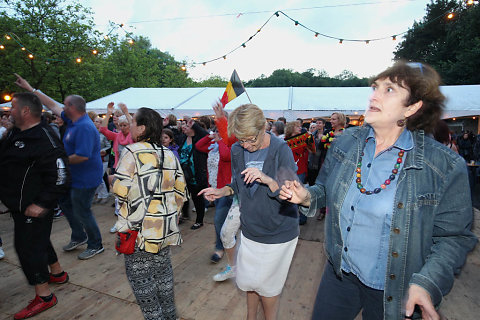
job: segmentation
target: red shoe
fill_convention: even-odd
[[[63,284],[69,281],[69,277],[67,273],[68,272],[63,272],[63,275],[61,276],[55,276],[50,273],[49,283]]]
[[[25,319],[31,317],[48,309],[52,307],[57,303],[57,299],[55,295],[53,294],[51,301],[47,302],[45,302],[42,298],[37,295],[36,295],[35,299],[31,301],[27,307],[23,309],[19,312],[14,315],[14,319]]]

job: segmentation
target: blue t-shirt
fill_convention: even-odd
[[[100,138],[99,133],[94,124],[86,114],[80,118],[76,122],[72,122],[62,111],[62,118],[67,125],[63,140],[65,149],[68,156],[75,154],[89,159],[79,164],[70,164],[72,183],[72,187],[77,188],[95,188],[101,183],[103,174],[103,167],[100,152]]]

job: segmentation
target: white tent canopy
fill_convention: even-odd
[[[321,116],[328,116],[335,111],[339,111],[351,116],[362,115],[368,103],[371,91],[370,87],[275,87],[271,88],[246,88],[248,95],[243,94],[226,105],[226,111],[232,110],[242,104],[249,103],[248,97],[264,111],[266,117],[276,119],[281,116],[286,117],[289,121],[298,118],[304,119]],[[225,88],[210,88],[130,88],[87,103],[87,109],[102,113],[106,112],[106,105],[112,101],[116,103],[124,102],[132,113],[140,107],[148,107],[156,110],[163,116],[172,113],[181,119],[184,115],[193,116],[209,115],[213,114],[212,103],[223,95]],[[480,115],[480,85],[465,85],[463,86],[444,86],[440,88],[447,98],[446,108],[443,118]]]
[[[328,116],[335,111],[342,112],[350,116],[361,115],[366,108],[371,91],[370,87],[275,87],[271,88],[246,88],[248,96],[244,93],[226,105],[226,110],[230,111],[242,104],[249,103],[248,97],[264,111],[266,117],[273,119],[283,116],[290,121],[297,118],[306,119],[321,116]],[[186,115],[190,116],[213,115],[212,103],[223,95],[224,88],[207,88],[129,88],[96,100],[87,103],[87,110],[93,110],[99,113],[105,113],[107,104],[112,101],[116,103],[124,102],[132,113],[141,107],[148,107],[156,110],[163,116],[173,113],[178,119]],[[480,85],[465,85],[463,86],[442,86],[441,90],[447,98],[446,107],[443,118],[447,118],[480,115]],[[10,103],[0,105],[3,109],[9,107]]]

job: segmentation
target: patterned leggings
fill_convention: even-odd
[[[141,309],[146,320],[151,320],[155,319],[162,320],[176,320],[176,311],[174,299],[174,290],[173,271],[170,259],[170,249],[167,247],[160,250],[158,254],[154,254],[136,249],[134,253],[130,255],[125,255],[126,274]]]

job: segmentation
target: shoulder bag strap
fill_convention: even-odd
[[[163,147],[160,148],[161,152],[161,162],[159,166],[155,184],[150,195],[149,199],[145,208],[146,213],[150,204],[154,194],[159,184],[160,172],[161,172],[163,168],[164,158],[164,152]],[[158,150],[155,145],[151,143],[152,148],[154,148],[158,155]]]

